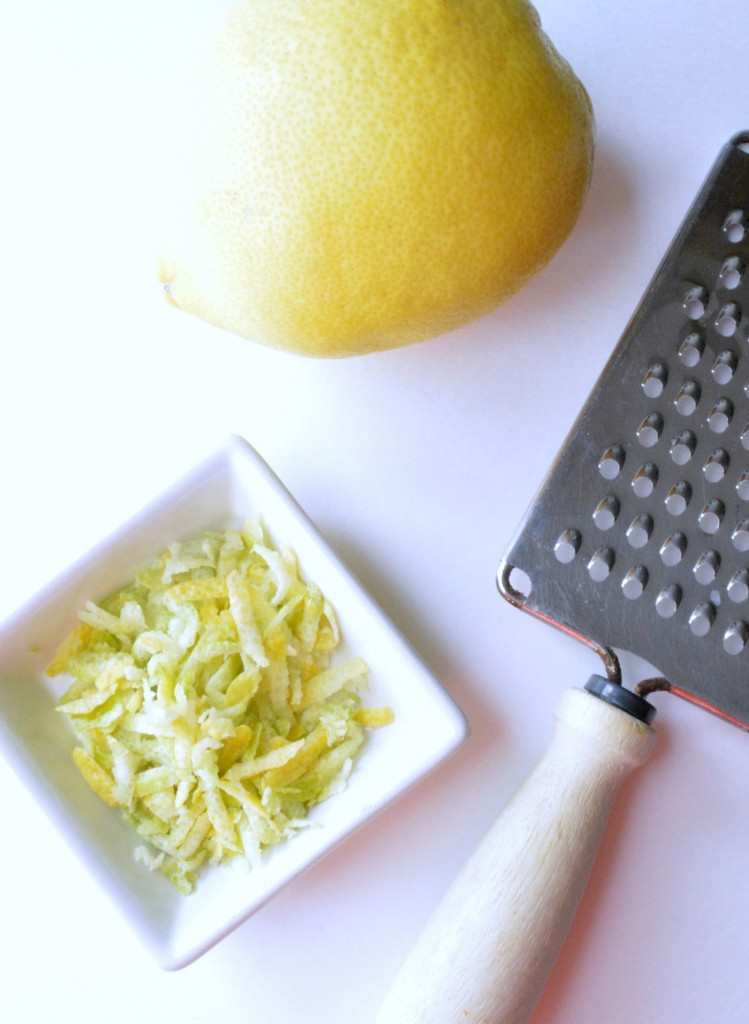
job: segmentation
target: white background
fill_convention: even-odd
[[[297,881],[199,962],[177,974],[165,974],[148,959],[4,764],[0,764],[0,988],[4,1021],[157,1022],[251,1021],[255,1024],[368,1024],[400,963],[449,881],[545,746],[557,698],[600,667],[591,653],[505,604],[494,590],[497,561],[723,142],[749,124],[749,10],[745,0],[598,0],[538,0],[544,27],[589,89],[598,119],[597,159],[589,198],[572,236],[549,266],[501,310],[451,335],[392,353],[335,362],[306,360],[252,346],[166,306],[154,277],[160,218],[170,187],[164,160],[184,96],[182,84],[230,0],[137,0],[116,4],[79,0],[5,4],[0,49],[2,103],[0,334],[0,618],[233,431],[253,443],[455,697],[472,722],[472,737],[443,768]],[[533,1024],[742,1024],[749,1005],[749,736],[671,697],[660,695],[657,754],[624,788],[579,915]]]

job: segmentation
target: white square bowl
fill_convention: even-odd
[[[0,627],[0,750],[162,967],[175,970],[195,960],[259,908],[274,893],[439,764],[468,734],[466,719],[445,690],[325,542],[318,531],[255,450],[237,436],[67,570]],[[392,726],[370,733],[345,790],[314,809],[310,817],[317,824],[266,852],[261,867],[244,874],[223,866],[205,870],[194,893],[183,897],[164,876],[135,861],[132,850],[142,842],[115,811],[99,800],[81,777],[70,758],[75,741],[67,719],[53,710],[66,683],[45,677],[45,670],[58,646],[78,621],[77,614],[87,600],[99,600],[129,581],[137,569],[157,556],[171,542],[207,529],[237,526],[251,515],[259,515],[274,543],[294,549],[303,577],[317,583],[337,610],[343,639],[340,655],[360,654],[370,665],[367,704],[393,706],[396,718]]]

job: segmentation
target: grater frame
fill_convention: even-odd
[[[749,131],[743,131],[725,144],[500,562],[497,579],[500,591],[509,602],[573,635],[602,654],[610,679],[618,677],[617,649],[641,656],[668,679],[668,688],[749,730]]]

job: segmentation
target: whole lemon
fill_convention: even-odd
[[[219,35],[201,79],[191,132],[195,150],[180,228],[158,270],[170,302],[210,322],[259,342],[315,356],[345,356],[400,346],[446,332],[495,308],[549,260],[569,233],[579,213],[589,181],[593,151],[593,115],[587,92],[542,31],[537,13],[526,0],[242,0]]]

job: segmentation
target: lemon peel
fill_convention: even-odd
[[[313,356],[349,356],[403,345],[442,334],[492,310],[515,292],[554,255],[575,224],[589,184],[594,146],[594,114],[584,87],[541,29],[537,11],[524,0],[242,0],[220,34],[207,61],[189,123],[194,157],[191,173],[175,168],[181,201],[179,216],[158,267],[168,301],[218,326],[255,341]]]

